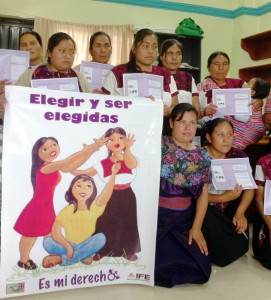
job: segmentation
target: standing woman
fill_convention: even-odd
[[[208,281],[211,273],[211,263],[208,256],[208,249],[201,228],[208,204],[208,185],[211,179],[211,173],[210,169],[211,163],[207,151],[192,144],[191,142],[196,132],[198,116],[196,108],[187,103],[180,103],[174,107],[170,116],[170,125],[172,129],[172,136],[164,136],[162,140],[162,153],[158,224],[156,250],[155,273],[155,284],[164,287],[172,287],[177,284],[190,283],[203,283]]]
[[[25,86],[31,86],[31,80],[34,79],[64,78],[76,77],[78,79],[79,89],[82,92],[90,92],[89,84],[87,80],[84,75],[79,72],[73,70],[72,67],[74,61],[74,57],[76,52],[76,45],[73,39],[67,34],[62,32],[59,32],[52,35],[48,41],[47,52],[48,60],[47,58],[47,63],[31,68],[25,71],[19,78],[18,85]]]
[[[178,40],[174,39],[168,39],[163,42],[161,46],[159,58],[159,63],[158,65],[170,71],[173,76],[176,83],[179,94],[178,95],[178,99],[179,103],[186,102],[192,104],[197,110],[200,116],[200,111],[199,96],[195,82],[194,78],[192,76],[189,72],[179,69],[183,56],[183,46]]]
[[[210,258],[213,263],[219,266],[223,267],[228,265],[242,256],[245,255],[249,248],[248,231],[248,225],[245,213],[253,198],[254,194],[253,189],[243,191],[241,185],[236,185],[234,190],[219,191],[215,190],[213,184],[210,184],[208,198],[209,204],[202,229],[208,245]],[[231,122],[223,118],[216,118],[206,123],[207,131],[206,138],[209,144],[205,147],[212,159],[243,158],[247,156],[243,151],[232,147],[234,138],[234,131]]]
[[[40,35],[37,32],[33,31],[28,31],[30,32],[25,32],[20,35],[19,40],[19,49],[22,51],[29,51],[30,53],[30,67],[32,67],[41,64],[43,60],[42,54],[43,48],[42,39]]]
[[[158,53],[158,38],[156,34],[152,30],[148,29],[141,29],[136,35],[130,53],[130,59],[128,63],[119,65],[113,68],[109,73],[105,81],[102,91],[107,94],[118,95],[123,95],[123,74],[128,73],[144,73],[163,76],[164,78],[164,93],[163,97],[164,105],[164,116],[169,116],[172,109],[178,102],[177,96],[178,92],[174,80],[171,75],[169,71],[157,66],[153,65],[157,57]],[[152,96],[151,94],[146,96]]]

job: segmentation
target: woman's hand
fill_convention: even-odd
[[[67,254],[67,259],[70,260],[73,256],[74,251],[73,247],[69,244],[66,246]]]
[[[244,215],[245,214],[240,214],[236,213],[233,218],[233,223],[236,227],[236,229],[237,233],[241,234],[242,233],[247,229],[247,220]]]
[[[168,106],[165,104],[164,105],[164,113],[163,113],[165,117],[169,117],[171,113],[172,108]]]
[[[196,240],[195,241],[200,249],[201,252],[207,256],[208,254],[208,250],[206,242],[201,230],[197,230],[192,227],[189,232],[189,237],[188,244],[190,245],[192,244],[192,240]]]
[[[210,116],[214,115],[217,111],[217,107],[218,109],[217,105],[213,104],[208,104],[204,111],[204,115],[206,116]]]
[[[9,81],[4,79],[5,80],[0,80],[0,94],[4,94],[5,88],[6,84],[7,85],[13,84]]]
[[[225,193],[223,195],[226,201],[231,201],[235,200],[241,196],[243,189],[242,191],[242,186],[237,184],[236,185],[234,189],[235,190],[229,190],[225,191]]]
[[[249,105],[251,105],[253,110],[253,111],[257,109],[262,107],[263,105],[263,100],[261,99],[253,99],[250,103]]]

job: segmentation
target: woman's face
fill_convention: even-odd
[[[79,201],[84,201],[88,200],[91,196],[93,192],[93,185],[91,181],[83,181],[82,179],[78,179],[74,184],[72,188],[72,193],[75,198]]]
[[[107,36],[103,35],[100,35],[95,38],[95,39],[91,49],[90,48],[89,52],[92,57],[92,61],[95,62],[107,64],[111,56],[112,52],[112,48],[109,40]]]
[[[224,81],[227,76],[227,74],[229,70],[229,63],[226,57],[222,55],[217,55],[212,61],[210,66],[208,69],[209,72],[213,80],[214,79],[216,81]]]
[[[143,70],[147,67],[151,66],[154,62],[157,57],[158,53],[158,43],[157,38],[153,35],[146,35],[143,40],[142,42],[138,43],[138,45],[134,46],[133,46],[132,50],[134,53],[136,57],[136,64]]]
[[[60,152],[60,148],[57,142],[49,139],[39,148],[38,153],[40,159],[47,163],[51,162],[58,157],[58,156]]]
[[[72,67],[74,60],[76,50],[75,49],[74,43],[70,40],[64,39],[66,40],[63,40],[56,46],[54,48],[51,52],[48,52],[48,57],[50,57],[50,66],[52,70],[52,71],[67,72]]]
[[[189,111],[191,112],[185,112],[182,119],[177,121],[177,120],[172,121],[170,118],[170,125],[172,129],[172,136],[175,140],[176,142],[180,144],[187,143],[191,143],[196,133],[197,125],[197,117],[195,113],[196,112]]]
[[[125,137],[122,134],[114,133],[109,138],[107,145],[108,149],[114,153],[114,152],[122,150],[125,148],[125,144],[124,141]]]
[[[207,134],[206,137],[212,149],[213,150],[220,154],[226,154],[231,148],[233,143],[234,137],[234,133],[232,128],[231,125],[226,122],[222,122],[216,126],[212,134],[211,135]]]
[[[166,50],[164,54],[160,56],[160,58],[162,62],[163,67],[169,70],[173,73],[176,73],[176,71],[179,67],[182,61],[182,50],[175,44],[174,44]]]
[[[41,62],[42,52],[42,47],[39,43],[37,39],[34,35],[30,34],[24,34],[20,39],[20,44],[19,46],[21,51],[29,51],[30,53],[30,64],[33,65],[38,64]]]

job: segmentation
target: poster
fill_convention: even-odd
[[[0,298],[4,298],[62,290],[111,284],[137,284],[154,285],[154,276],[155,241],[159,190],[160,166],[160,149],[163,113],[162,100],[153,101],[147,98],[138,98],[92,94],[8,86],[6,90],[7,104],[5,117],[3,151],[3,186],[1,242],[1,281]],[[100,210],[100,215],[91,215],[98,224],[106,214],[109,204],[113,204],[120,199],[112,196],[128,189],[135,196],[135,207],[127,210],[137,217],[134,230],[138,232],[139,243],[134,256],[128,257],[128,247],[124,246],[124,255],[114,254],[114,250],[92,262],[88,260],[101,252],[111,242],[117,241],[121,246],[125,239],[132,243],[134,238],[129,241],[130,233],[121,236],[116,228],[123,220],[129,222],[131,217],[123,211],[130,199],[119,206],[118,216],[108,213],[106,219],[107,229],[111,230],[112,235],[99,232],[98,246],[84,259],[80,256],[75,262],[72,255],[83,249],[78,247],[82,241],[77,244],[69,241],[68,232],[77,228],[78,223],[69,223],[70,219],[82,212],[92,214],[91,208],[86,212],[85,206],[80,206],[85,200],[79,199],[76,190],[82,188],[85,181],[80,179],[73,184],[74,175],[69,170],[79,163],[83,163],[77,170],[95,169],[96,173],[92,177],[94,184],[90,183],[86,186],[92,196],[95,184],[98,193],[92,203],[98,204],[98,199],[107,200],[104,211]],[[102,165],[101,161],[108,161],[113,157],[108,151],[116,136],[121,139],[119,144],[114,144],[116,148],[124,144],[126,148],[122,152],[122,158],[130,153],[136,160],[136,165],[126,165],[128,170],[117,169],[116,165],[121,163],[121,159],[115,160],[109,171],[105,169],[101,174],[97,171]],[[104,145],[92,153],[81,150],[94,143],[94,139],[100,139],[110,128],[121,127],[126,133],[126,138],[122,135],[111,135]],[[46,235],[45,239],[41,236],[33,237],[42,232],[42,227],[49,224],[49,216],[52,220],[52,210],[47,208],[51,202],[56,216],[52,221],[52,230],[54,237]],[[77,211],[73,208],[68,217],[63,217],[62,211],[73,206],[66,195],[69,190],[74,195],[78,204]],[[34,152],[45,161],[33,172],[35,180],[32,187],[31,175],[32,161]],[[36,267],[27,271],[19,262],[21,257],[27,257],[27,253]],[[61,258],[61,262],[44,267],[44,260],[50,255]],[[113,169],[116,174],[114,190],[107,194],[110,189],[104,190],[110,185]],[[60,254],[63,247],[54,233],[64,237],[67,243],[64,253]],[[42,137],[50,137],[43,146],[35,147]],[[76,163],[62,164],[76,153]],[[33,206],[33,199],[38,200],[45,198],[46,202]],[[87,241],[93,241],[92,237],[98,233],[94,231]],[[55,249],[49,246],[56,241]],[[78,230],[78,237],[85,230]],[[58,173],[57,178],[48,177]],[[32,222],[38,218],[37,224]],[[36,189],[35,195],[32,188]]]

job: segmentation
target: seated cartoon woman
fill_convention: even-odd
[[[115,163],[112,167],[111,172],[112,172],[109,180],[101,194],[96,199],[97,193],[97,189],[94,180],[87,175],[83,174],[76,176],[72,181],[65,195],[65,199],[70,204],[62,210],[56,217],[55,221],[52,228],[52,237],[44,238],[43,245],[49,255],[44,258],[42,264],[45,269],[59,264],[63,266],[71,265],[80,262],[87,264],[92,264],[92,256],[96,253],[105,245],[106,239],[105,235],[101,233],[92,234],[95,232],[97,219],[103,214],[107,203],[110,199],[113,191],[116,175],[120,168],[120,163]],[[61,233],[64,228],[65,236]]]

